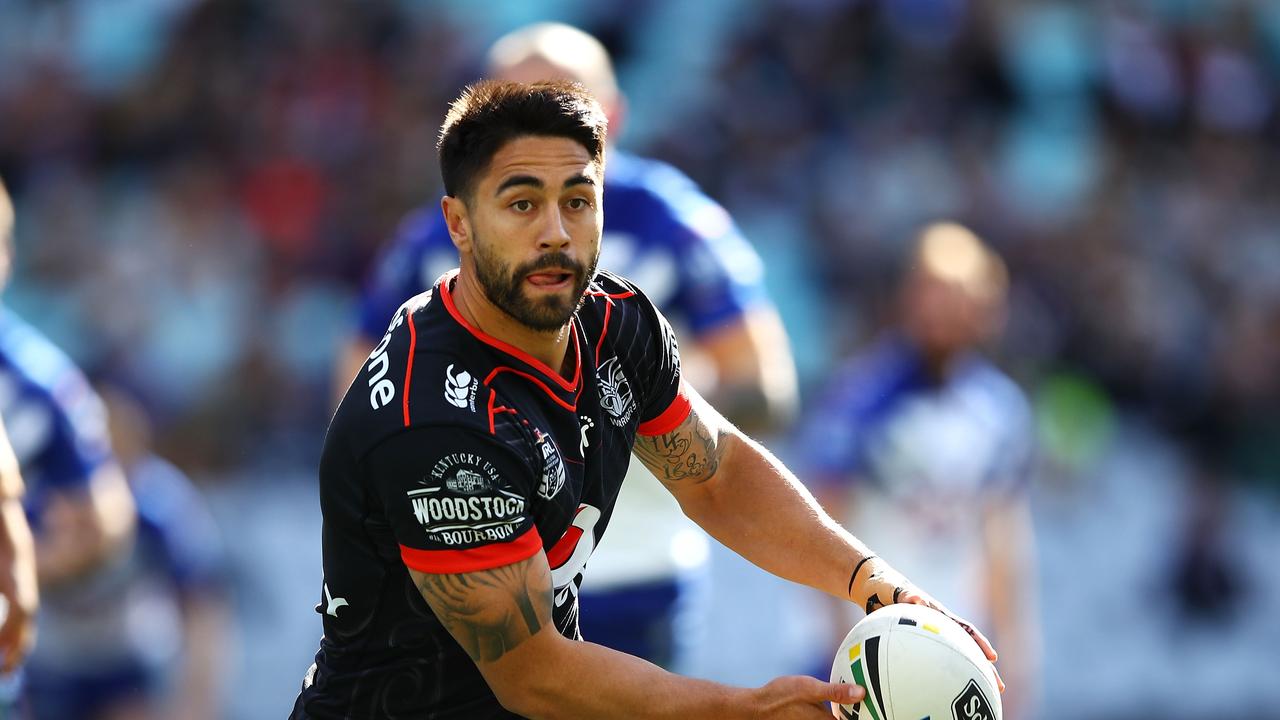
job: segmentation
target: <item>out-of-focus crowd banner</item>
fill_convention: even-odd
[[[375,254],[406,211],[441,194],[433,143],[448,99],[478,75],[484,47],[501,33],[533,20],[566,20],[598,36],[612,52],[631,105],[621,145],[673,162],[728,208],[767,262],[769,284],[792,338],[804,389],[813,394],[842,357],[868,344],[891,317],[894,281],[922,224],[946,217],[973,227],[1009,264],[1010,298],[1006,330],[992,356],[1030,398],[1038,448],[1032,491],[1038,545],[1043,655],[1039,718],[1280,717],[1280,509],[1280,4],[1264,0],[1056,2],[1046,0],[500,1],[3,0],[0,4],[0,173],[16,205],[15,260],[4,302],[60,345],[96,380],[129,390],[154,425],[157,451],[193,477],[209,498],[228,546],[235,613],[227,632],[237,639],[224,671],[227,718],[284,717],[319,635],[319,516],[313,474],[334,398],[330,386],[338,343],[354,322],[354,299]],[[699,674],[747,684],[810,668],[838,642],[806,628],[801,609],[814,600],[717,553],[718,604]]]

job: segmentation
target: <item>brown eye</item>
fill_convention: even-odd
[[[521,213],[527,212],[533,209],[533,203],[528,200],[518,200],[511,204],[510,207]]]

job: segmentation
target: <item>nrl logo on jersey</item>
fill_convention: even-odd
[[[611,357],[597,368],[596,375],[600,393],[600,404],[615,425],[620,427],[626,425],[632,417],[636,407],[631,388],[616,357]]]
[[[458,369],[455,374],[454,364],[449,364],[445,370],[444,399],[451,405],[460,409],[469,409],[475,413],[475,399],[478,386],[478,382],[464,369]]]
[[[564,466],[558,450],[550,436],[535,428],[534,433],[543,461],[543,472],[538,493],[541,498],[549,500],[555,496],[564,485],[566,476]]]

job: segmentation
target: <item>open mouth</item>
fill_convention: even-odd
[[[573,278],[572,272],[556,271],[544,271],[527,275],[526,280],[531,284],[540,287],[552,289],[557,289],[568,284]]]

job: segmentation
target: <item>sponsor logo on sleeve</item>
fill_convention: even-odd
[[[394,399],[396,391],[395,385],[387,376],[390,364],[388,348],[393,332],[404,322],[405,312],[402,308],[395,315],[390,326],[380,341],[370,354],[366,369],[369,374],[367,384],[370,389],[370,401],[372,408],[376,410],[386,406]]]
[[[444,456],[433,465],[425,482],[431,486],[407,491],[407,495],[414,515],[431,541],[447,545],[467,545],[506,540],[513,536],[525,518],[526,499],[520,495],[507,490],[497,469],[482,457],[473,453],[459,452]]]
[[[600,396],[600,404],[614,424],[621,427],[628,423],[634,413],[636,406],[631,388],[616,356],[608,359],[597,368],[596,373]]]
[[[449,404],[460,409],[468,409],[475,413],[475,399],[478,387],[478,380],[474,379],[472,375],[464,369],[459,368],[455,373],[455,364],[450,364],[445,368],[444,398]]]
[[[543,472],[538,493],[541,498],[549,500],[555,496],[564,485],[566,476],[564,466],[557,447],[550,436],[535,428],[534,432],[537,444],[543,460]]]

